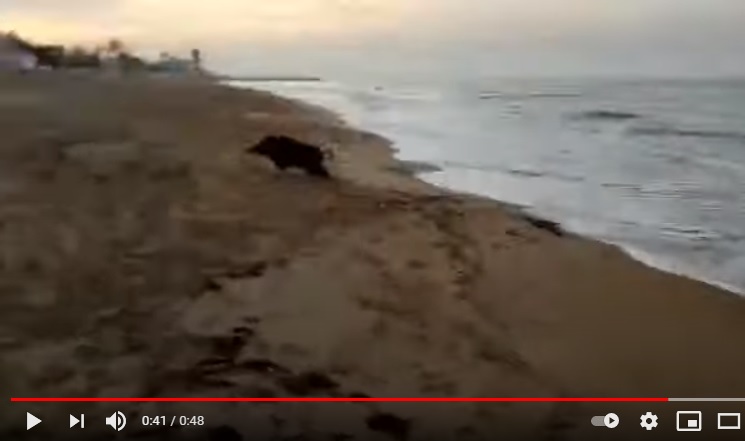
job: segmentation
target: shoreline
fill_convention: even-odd
[[[557,235],[551,225],[517,216],[505,203],[440,189],[394,168],[393,148],[380,136],[350,128],[309,107],[271,94],[197,81],[137,79],[69,79],[62,74],[0,78],[0,120],[5,138],[0,154],[0,242],[3,250],[0,272],[0,344],[5,354],[0,363],[0,386],[11,396],[490,397],[745,396],[745,354],[737,349],[745,337],[745,300],[698,281],[651,269],[612,246],[571,234]],[[439,409],[383,403],[374,406],[347,405],[349,432],[366,431],[368,419],[383,411],[411,424],[412,440],[459,434],[466,428],[477,440],[503,426],[529,437],[556,432],[557,405],[526,408],[468,403]],[[244,150],[276,133],[334,150],[333,181],[319,180],[294,171],[282,172]],[[206,418],[249,435],[281,416],[287,427],[326,430],[339,408],[304,413],[257,405],[249,422],[242,411],[207,410]],[[565,416],[572,434],[592,440],[598,433],[584,430],[599,408],[587,405]],[[0,413],[0,434],[12,432],[11,411]],[[177,404],[157,405],[157,411],[180,415]],[[121,405],[130,417],[138,407]],[[59,409],[63,421],[70,409]]]
[[[616,247],[626,255],[650,268],[695,281],[702,282],[736,296],[745,297],[745,290],[729,284],[701,275],[697,275],[695,271],[678,269],[679,265],[665,261],[646,252],[625,244],[585,234],[580,231],[565,229],[562,222],[533,212],[529,207],[515,203],[508,202],[487,196],[457,190],[431,183],[421,176],[428,173],[440,171],[440,167],[426,161],[400,160],[397,154],[399,150],[394,147],[395,141],[385,137],[381,137],[390,149],[391,164],[383,167],[389,170],[406,174],[419,181],[453,195],[480,198],[497,203],[516,216],[523,218],[540,220],[557,228],[564,234],[578,237]],[[301,106],[306,106],[310,109],[314,109],[322,114],[327,113],[333,115],[337,123],[352,130],[366,131],[368,129],[356,127],[348,123],[343,115],[335,110],[311,102],[262,89],[253,89],[249,86],[236,86],[221,82],[219,84],[240,90],[257,90],[261,92],[265,92],[296,103]]]

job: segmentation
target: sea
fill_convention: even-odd
[[[711,283],[740,294],[745,294],[745,79],[548,79],[483,78],[471,80],[427,82],[420,81],[241,81],[232,85],[261,89],[327,107],[343,117],[349,124],[390,138],[400,160],[427,162],[438,169],[421,175],[422,180],[453,190],[477,194],[523,207],[526,211],[561,223],[564,229],[620,246],[631,256],[651,266]]]

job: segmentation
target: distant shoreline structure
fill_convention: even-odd
[[[223,81],[234,81],[257,82],[280,82],[284,81],[303,82],[320,82],[324,80],[320,77],[304,76],[242,76],[220,75],[212,75],[216,80]]]

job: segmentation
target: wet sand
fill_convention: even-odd
[[[0,386],[6,396],[192,397],[251,396],[375,397],[620,396],[745,396],[745,300],[715,287],[648,268],[612,246],[565,234],[496,202],[442,191],[401,172],[385,139],[346,126],[331,113],[262,92],[233,89],[195,80],[113,79],[42,74],[0,79]],[[344,415],[344,433],[366,432],[405,439],[432,439],[436,435],[476,440],[498,425],[532,437],[560,430],[583,437],[588,409],[545,404],[532,407],[468,403],[437,408],[405,404],[353,404],[310,411],[278,404],[253,405],[250,418],[233,407],[203,411],[242,433],[277,430],[316,430],[320,438],[327,423]],[[333,180],[324,181],[293,172],[279,172],[261,158],[245,154],[244,149],[273,134],[289,135],[334,151]],[[2,411],[0,433],[16,433],[18,412]],[[22,411],[37,409],[63,421],[72,409],[27,405]],[[164,404],[149,409],[174,413],[180,405]],[[98,404],[84,408],[102,415],[112,407]],[[135,406],[115,406],[135,417]],[[378,417],[389,412],[404,423]]]

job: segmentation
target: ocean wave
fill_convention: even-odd
[[[697,129],[687,129],[668,126],[642,126],[638,127],[632,127],[628,129],[628,133],[632,135],[643,136],[671,137],[690,138],[698,138],[720,140],[725,140],[745,142],[745,133],[732,131],[705,130]]]
[[[584,177],[559,172],[525,167],[508,167],[493,165],[487,165],[473,164],[455,161],[444,161],[439,164],[443,167],[455,168],[505,174],[528,179],[537,179],[541,178],[552,179],[557,181],[572,182],[580,182],[584,181]]]
[[[660,231],[664,234],[683,237],[690,239],[697,242],[713,242],[717,241],[730,243],[741,242],[745,241],[745,235],[735,232],[722,231],[714,229],[708,229],[702,226],[687,226],[681,225],[665,224],[660,227]]]
[[[664,271],[683,276],[692,277],[723,289],[745,296],[745,290],[742,279],[732,275],[739,274],[725,270],[714,271],[710,269],[702,269],[700,265],[693,264],[676,256],[672,256],[662,251],[655,252],[649,251],[644,247],[629,243],[621,240],[614,242],[621,247],[624,252],[633,258],[652,267],[660,269]],[[736,260],[741,261],[745,259],[740,258]]]
[[[641,191],[642,189],[641,185],[636,184],[624,183],[620,183],[609,182],[600,184],[604,188],[618,189],[634,191]]]
[[[504,169],[500,170],[516,176],[530,178],[538,178],[546,176],[546,172],[524,169]]]
[[[708,227],[704,225],[687,225],[678,223],[666,222],[656,222],[652,220],[638,219],[618,219],[612,220],[615,224],[636,229],[645,231],[645,234],[657,236],[661,233],[669,238],[674,237],[687,239],[683,243],[692,244],[698,242],[722,242],[730,244],[742,242],[745,242],[745,233],[739,231]]]
[[[573,118],[584,120],[614,121],[627,121],[641,118],[642,116],[638,114],[624,111],[606,110],[592,110],[575,114]]]
[[[668,234],[687,237],[690,238],[702,240],[711,240],[718,236],[714,231],[707,231],[701,227],[676,225],[667,224],[661,226],[660,231],[664,234]]]
[[[579,176],[562,173],[555,171],[539,170],[517,169],[507,169],[506,172],[513,175],[531,178],[539,178],[544,177],[560,181],[571,182],[581,182],[585,180],[583,177]]]
[[[492,99],[540,99],[563,98],[575,98],[583,96],[579,93],[563,92],[532,92],[522,93],[508,92],[486,91],[479,94],[479,98],[483,100]]]
[[[434,90],[406,88],[388,88],[381,86],[376,86],[370,90],[363,90],[357,91],[358,94],[366,96],[370,98],[381,98],[396,101],[410,101],[433,102],[437,102],[443,100],[443,93]]]

